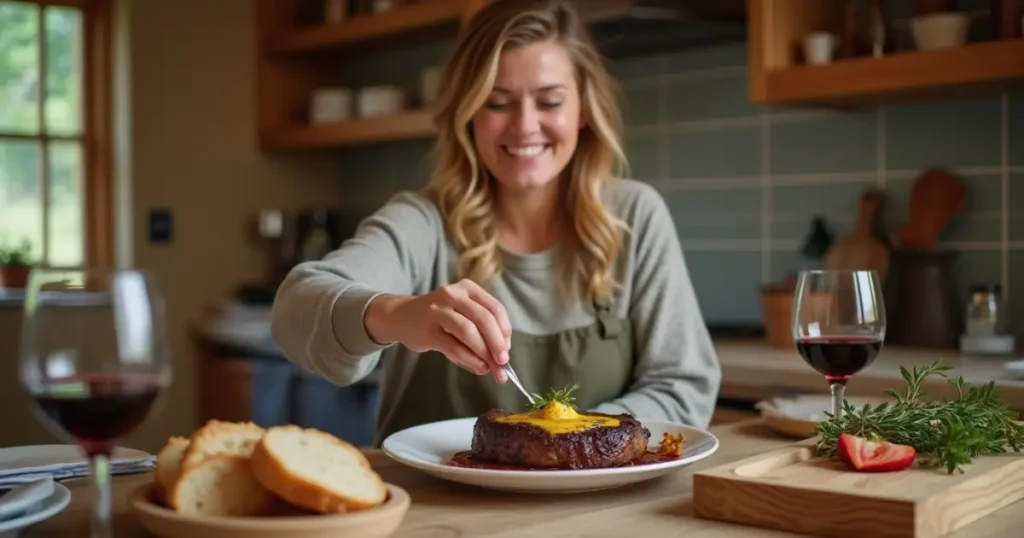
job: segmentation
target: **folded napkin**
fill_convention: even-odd
[[[91,471],[88,460],[82,455],[78,448],[70,445],[46,445],[33,447],[18,447],[0,450],[0,488],[8,488],[49,477],[56,481],[89,476]],[[109,467],[112,475],[132,474],[152,471],[155,466],[156,460],[155,456],[131,449],[117,449]]]

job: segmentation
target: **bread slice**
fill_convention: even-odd
[[[157,485],[161,494],[161,501],[168,502],[167,493],[172,491],[181,474],[181,465],[184,454],[190,443],[188,438],[175,436],[170,438],[157,455],[154,472]]]
[[[211,420],[194,433],[182,459],[182,468],[186,469],[212,456],[219,455],[249,456],[257,443],[264,434],[264,429],[254,423],[236,423]]]
[[[253,452],[249,463],[258,481],[282,499],[299,507],[319,513],[335,513],[372,508],[381,504],[387,499],[387,489],[381,478],[371,467],[368,460],[356,447],[324,432],[291,425],[269,428]]]
[[[212,456],[186,469],[174,486],[170,499],[171,508],[182,514],[209,516],[255,517],[270,515],[277,511],[279,500],[258,482],[251,471],[248,457],[221,454]]]

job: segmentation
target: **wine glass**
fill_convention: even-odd
[[[117,443],[146,420],[163,390],[171,385],[172,373],[163,302],[153,279],[143,271],[108,269],[58,269],[38,268],[31,272],[25,296],[20,365],[20,381],[35,402],[33,408],[39,419],[59,437],[78,445],[89,459],[96,495],[91,534],[93,538],[108,538],[111,534],[110,459]]]
[[[830,386],[832,401],[831,409],[833,416],[841,416],[846,383],[854,375],[872,363],[881,349],[886,329],[885,310],[878,273],[872,270],[817,270],[801,272],[797,280],[792,317],[792,331],[798,352],[808,364],[823,375]]]

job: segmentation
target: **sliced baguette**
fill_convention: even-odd
[[[181,474],[181,465],[184,454],[190,443],[188,438],[175,436],[170,438],[157,455],[156,462],[156,467],[154,471],[156,481],[158,485],[162,501],[167,502],[167,494],[172,491]]]
[[[270,427],[253,452],[250,461],[254,476],[266,488],[293,505],[319,513],[335,513],[373,508],[381,504],[387,499],[387,489],[381,478],[371,467],[365,456],[355,447],[329,434],[313,429],[304,429],[297,426]]]
[[[264,429],[254,423],[235,423],[212,420],[208,422],[193,435],[182,459],[182,469],[186,469],[201,462],[210,457],[218,455],[227,455],[248,457],[259,440],[264,434]]]
[[[250,469],[250,463],[247,457],[221,454],[212,456],[186,469],[174,486],[170,500],[171,508],[182,514],[209,516],[253,517],[271,515],[277,511],[279,500],[256,480]]]

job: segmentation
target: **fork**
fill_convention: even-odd
[[[506,363],[503,367],[503,369],[508,377],[526,398],[527,398],[531,405],[535,405],[535,402],[531,395],[525,390],[523,386],[519,380],[510,363]]]

